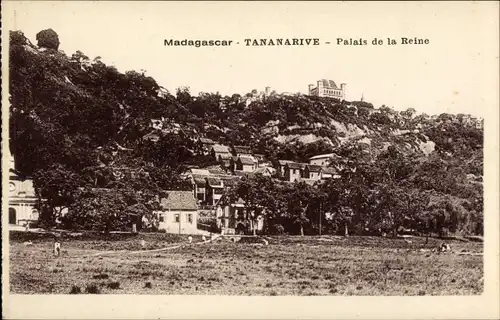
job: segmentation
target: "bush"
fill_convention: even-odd
[[[111,282],[107,284],[107,287],[111,289],[115,290],[120,288],[120,283],[116,281],[112,282]]]
[[[283,235],[284,233],[284,227],[280,224],[275,224],[270,227],[270,233],[274,235]]]
[[[74,285],[71,287],[70,294],[81,294],[81,288],[78,286]]]
[[[100,294],[100,290],[98,286],[95,284],[91,284],[86,286],[86,293],[91,294]]]

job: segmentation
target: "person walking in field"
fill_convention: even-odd
[[[54,252],[55,256],[59,256],[60,254],[60,247],[61,245],[58,239],[56,239],[54,245]]]

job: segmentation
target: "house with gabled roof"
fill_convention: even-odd
[[[276,166],[277,173],[279,177],[284,178],[285,176],[285,168],[286,164],[295,162],[291,160],[278,160],[277,167]]]
[[[153,212],[158,216],[158,228],[164,230],[168,233],[189,234],[196,234],[200,231],[197,229],[198,209],[196,201],[191,191],[183,191],[171,190],[166,192],[166,196],[160,200],[160,204],[161,210]]]
[[[258,167],[258,162],[254,157],[250,156],[246,156],[242,155],[237,157],[232,157],[231,162],[231,166],[233,170],[233,171],[237,171],[252,172]]]
[[[202,137],[201,136],[198,140],[198,144],[201,149],[203,152],[203,154],[209,154],[212,148],[216,143],[216,142],[208,138]]]
[[[312,164],[309,164],[305,166],[303,177],[307,179],[311,179],[318,180],[320,179],[321,168],[323,168],[321,166]]]
[[[214,159],[219,161],[224,159],[228,159],[232,157],[232,155],[228,146],[223,145],[219,144],[214,144],[211,149],[211,154],[214,158]]]
[[[291,182],[298,181],[302,178],[304,177],[304,170],[307,165],[308,164],[302,163],[290,162],[285,165],[285,169],[284,178],[287,181]]]

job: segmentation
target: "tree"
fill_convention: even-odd
[[[57,50],[60,44],[58,35],[54,30],[50,29],[46,29],[41,31],[36,35],[36,39],[38,42],[38,46],[40,47]]]
[[[76,194],[81,187],[85,187],[89,183],[83,177],[69,170],[60,164],[55,164],[47,169],[36,171],[33,177],[33,180],[37,197],[37,202],[36,206],[40,209],[41,213],[40,218],[41,225],[48,228],[54,226],[55,222],[62,217],[62,212],[70,207],[74,203]]]

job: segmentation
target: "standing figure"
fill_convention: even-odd
[[[59,256],[60,254],[60,246],[61,246],[60,242],[56,239],[54,245],[54,252],[55,256]]]

